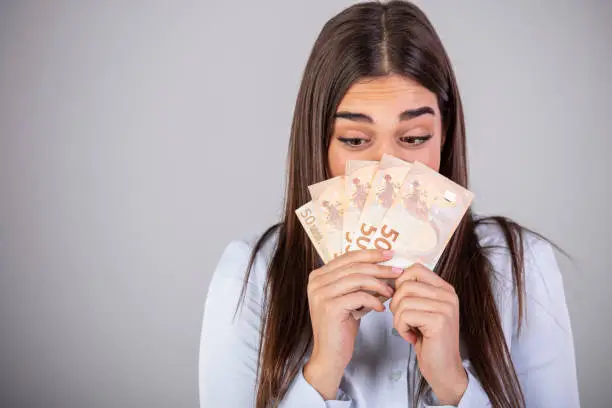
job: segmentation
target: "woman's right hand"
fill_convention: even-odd
[[[351,251],[334,259],[322,267],[310,273],[308,285],[308,299],[313,332],[313,350],[310,358],[304,368],[304,378],[327,400],[335,399],[339,385],[345,369],[352,357],[356,337],[360,322],[353,317],[352,312],[363,307],[381,312],[385,310],[383,303],[378,299],[377,294],[389,299],[393,294],[393,289],[382,280],[394,280],[402,273],[401,269],[376,264],[391,259],[394,254],[377,249]]]

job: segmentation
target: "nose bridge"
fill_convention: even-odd
[[[383,154],[387,154],[399,157],[402,155],[401,148],[398,144],[395,139],[392,135],[380,135],[378,139],[379,139],[377,144],[376,155],[377,157],[373,160],[379,160],[382,158]]]

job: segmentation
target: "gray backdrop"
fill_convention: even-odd
[[[312,43],[325,21],[351,2],[323,0],[283,1],[2,1],[0,15],[0,407],[197,407],[197,354],[204,300],[211,274],[224,246],[232,239],[251,236],[273,222],[279,214],[289,127],[299,80]],[[588,408],[611,406],[612,353],[609,344],[612,302],[610,295],[612,251],[609,247],[610,151],[612,5],[610,1],[461,1],[425,0],[420,2],[438,29],[455,66],[466,108],[471,173],[477,211],[509,215],[549,236],[575,257],[576,266],[560,258],[575,335],[582,402]]]

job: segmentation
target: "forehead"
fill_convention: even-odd
[[[339,105],[338,110],[356,110],[360,111],[371,110],[384,110],[393,109],[402,110],[424,106],[429,106],[433,108],[437,111],[437,99],[435,94],[412,79],[398,75],[388,75],[388,76],[372,78],[365,78],[352,85],[344,96]]]

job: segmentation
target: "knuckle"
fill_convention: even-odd
[[[352,266],[345,266],[335,270],[334,273],[336,273],[338,277],[342,278],[343,277],[348,276],[354,271],[354,267]]]
[[[399,306],[398,306],[401,299],[402,298],[399,298],[394,295],[395,296],[392,296],[391,300],[389,303],[389,309],[394,313],[397,311]]]
[[[405,297],[406,297],[405,291],[405,287],[401,286],[398,287],[396,282],[396,285],[394,291],[394,298],[398,299],[402,299]]]
[[[314,290],[316,286],[315,278],[314,278],[311,276],[308,277],[307,285],[307,289],[309,292]]]
[[[413,265],[413,269],[415,272],[416,273],[420,275],[428,270],[422,263],[418,262]]]
[[[443,312],[445,316],[450,317],[451,317],[454,315],[454,311],[455,309],[452,305],[446,304],[445,304],[443,308]]]
[[[359,264],[357,263],[352,263],[335,270],[338,272],[343,276],[351,275],[359,270]]]
[[[320,300],[320,296],[318,292],[315,290],[310,290],[308,293],[308,297],[310,300],[312,304],[318,304]]]
[[[395,280],[390,280],[390,282],[393,282],[394,288],[394,294],[397,296],[401,296],[403,293],[403,289],[402,282],[401,282],[397,279],[393,279]]]
[[[353,264],[345,269],[346,273],[351,274],[363,274],[365,269],[363,264],[361,263],[355,263],[357,264]]]
[[[319,282],[317,278],[318,277],[309,276],[308,279],[307,286],[307,290],[311,291],[315,290],[318,286]]]
[[[311,281],[317,279],[321,274],[321,269],[316,269],[310,272],[308,279],[309,277],[309,281]]]

